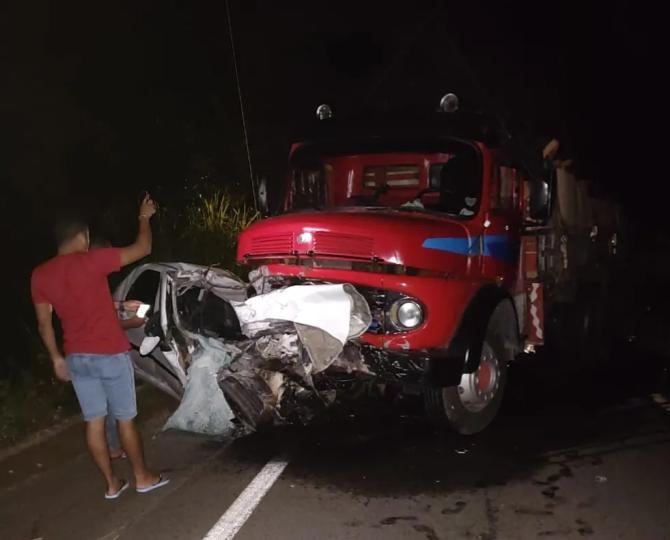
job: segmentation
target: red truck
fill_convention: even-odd
[[[279,215],[260,220],[244,230],[239,239],[237,260],[282,282],[349,282],[367,299],[374,319],[363,337],[365,363],[380,377],[409,392],[421,392],[429,416],[464,434],[478,433],[492,421],[500,407],[507,379],[508,363],[545,345],[545,334],[560,335],[567,321],[579,328],[579,338],[587,339],[596,319],[594,315],[605,290],[612,259],[618,251],[618,217],[612,206],[590,198],[587,184],[570,173],[570,162],[542,161],[542,148],[528,149],[514,143],[495,118],[459,110],[456,96],[449,94],[442,99],[439,110],[425,117],[409,119],[392,115],[362,122],[337,120],[328,106],[319,106],[315,127],[292,144]],[[530,167],[528,156],[542,165]],[[559,340],[579,341],[573,334]]]

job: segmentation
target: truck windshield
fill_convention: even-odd
[[[328,167],[326,164],[312,165],[305,164],[305,166],[298,166],[292,169],[289,174],[288,187],[286,199],[286,211],[292,211],[306,209],[322,209],[328,206],[328,181],[327,183]]]
[[[482,181],[481,164],[477,148],[463,143],[434,144],[418,146],[384,145],[376,142],[372,144],[345,147],[332,145],[305,145],[294,152],[290,162],[283,208],[285,212],[314,209],[319,210],[355,206],[387,207],[411,209],[424,209],[443,212],[464,218],[474,215],[479,208]]]

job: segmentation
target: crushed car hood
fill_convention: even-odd
[[[363,377],[371,375],[362,361],[356,340],[371,325],[369,306],[353,286],[346,284],[316,284],[281,287],[270,291],[258,290],[225,270],[182,263],[146,264],[137,268],[120,284],[115,293],[116,300],[129,299],[142,283],[155,283],[156,293],[145,325],[127,333],[134,348],[133,358],[138,375],[182,400],[165,427],[225,436],[249,432],[264,423],[308,420],[315,410],[333,401],[332,390],[320,388],[320,380],[329,372],[360,373]]]

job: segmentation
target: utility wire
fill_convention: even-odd
[[[258,211],[258,206],[252,162],[247,130],[244,104],[238,69],[237,58],[234,40],[232,21],[229,3],[229,0],[226,0],[226,9],[228,21],[229,31],[234,68],[241,115],[244,140],[247,157],[250,181],[252,192],[255,211]]]

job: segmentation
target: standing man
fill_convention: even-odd
[[[106,438],[110,457],[113,460],[127,457],[121,445],[118,433],[117,419],[111,414],[109,404],[108,411],[105,421]],[[115,308],[120,312],[136,312],[142,302],[135,300],[127,300],[122,302],[114,302]],[[119,318],[120,325],[124,331],[131,328],[137,328],[145,324],[146,320],[135,316],[126,319]],[[90,242],[89,251],[96,249],[111,247],[111,242],[99,238]]]
[[[105,421],[106,438],[111,460],[113,460],[127,457],[121,445],[118,433],[117,419],[111,414],[109,404],[108,406],[108,412]],[[124,331],[131,328],[137,328],[143,326],[146,322],[146,318],[140,318],[135,315],[127,319],[119,318],[119,323]],[[115,309],[122,310],[127,313],[130,312],[136,312],[142,302],[135,300],[127,300],[119,303],[115,302]]]
[[[122,445],[132,466],[137,492],[145,493],[166,485],[169,480],[148,470],[145,464],[142,443],[133,418],[137,415],[133,368],[128,351],[130,347],[119,323],[107,280],[109,274],[150,254],[152,245],[150,220],[156,211],[155,203],[147,193],[139,208],[139,230],[135,242],[127,247],[99,249],[89,252],[89,231],[86,223],[73,219],[60,221],[54,229],[58,250],[57,256],[37,267],[32,274],[31,287],[40,335],[50,355],[56,377],[62,381],[72,381],[86,424],[86,439],[89,450],[107,485],[105,499],[115,499],[130,485],[114,475],[105,435],[105,418],[108,413],[116,418]],[[54,309],[63,327],[65,358],[58,348],[53,327],[52,316]]]

